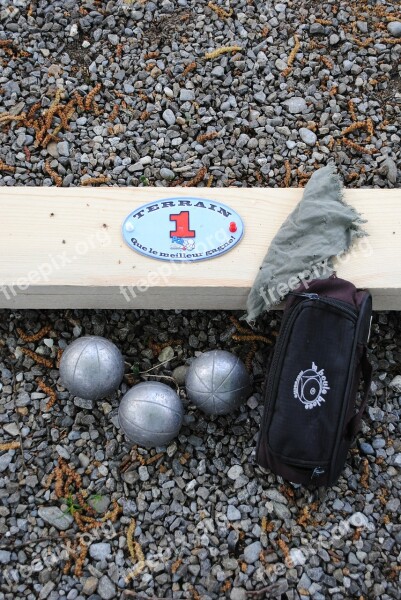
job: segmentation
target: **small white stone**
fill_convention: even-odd
[[[159,362],[163,363],[167,361],[169,361],[173,359],[175,354],[174,350],[171,346],[167,346],[162,350],[158,356],[158,358]]]
[[[150,477],[149,474],[148,470],[146,466],[140,466],[138,469],[138,471],[139,477],[141,481],[148,481]]]
[[[71,37],[75,37],[78,33],[78,26],[75,22],[71,27],[69,32],[69,36]]]
[[[389,386],[391,389],[399,393],[401,393],[401,375],[396,375],[390,383]]]
[[[292,548],[290,551],[290,557],[294,567],[300,565],[304,565],[306,561],[306,557],[300,548]]]
[[[112,406],[107,402],[103,402],[101,405],[102,410],[105,415],[109,414],[112,410]]]
[[[287,107],[288,111],[292,114],[300,114],[306,111],[307,107],[306,101],[301,97],[292,97],[285,101],[284,103]]]
[[[360,512],[355,513],[349,517],[349,522],[352,526],[357,527],[366,527],[369,523],[368,519],[364,514]]]
[[[19,346],[17,346],[14,352],[14,355],[16,359],[19,359],[23,354],[22,350],[21,349]]]
[[[258,405],[258,400],[254,397],[256,396],[252,396],[248,399],[247,403],[248,407],[252,409],[255,409]]]
[[[79,337],[81,335],[82,331],[82,327],[78,326],[80,325],[75,325],[73,329],[73,333],[74,337]]]
[[[233,465],[229,470],[227,474],[229,478],[230,479],[234,481],[241,475],[243,474],[243,469],[241,465]]]

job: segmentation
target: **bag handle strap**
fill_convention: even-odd
[[[372,366],[368,359],[367,354],[367,349],[364,345],[361,361],[361,367],[362,375],[364,382],[364,386],[362,400],[360,407],[358,411],[352,418],[349,423],[349,433],[352,437],[356,435],[359,430],[361,421],[369,398],[371,382],[372,380],[372,373],[373,371]]]

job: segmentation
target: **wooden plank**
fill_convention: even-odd
[[[301,197],[302,189],[242,188],[130,188],[126,187],[76,188],[2,187],[0,191],[0,221],[1,227],[0,250],[0,307],[27,308],[119,308],[244,309],[247,295],[272,238]],[[191,196],[224,202],[239,212],[245,222],[245,237],[235,248],[221,257],[190,264],[166,263],[148,258],[132,251],[124,242],[121,235],[121,225],[126,216],[139,205],[158,199]],[[339,263],[337,274],[373,291],[375,309],[401,309],[401,190],[354,189],[346,191],[346,200],[367,218],[368,244],[356,250],[348,261]]]

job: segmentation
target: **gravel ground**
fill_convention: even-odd
[[[229,417],[206,418],[187,402],[182,384],[184,366],[201,351],[221,347],[248,359],[251,346],[234,342],[229,314],[208,312],[84,311],[0,311],[0,401],[1,443],[15,442],[15,449],[0,451],[0,600],[27,599],[198,598],[367,599],[400,598],[401,378],[400,315],[375,313],[370,354],[375,367],[372,402],[338,485],[319,493],[285,485],[271,474],[265,476],[252,463],[252,452],[262,412],[261,385],[269,347],[261,343],[252,361],[253,394],[239,412]],[[0,185],[96,185],[181,185],[196,176],[197,186],[258,186],[303,185],[312,171],[333,157],[348,186],[399,187],[401,108],[400,70],[401,16],[396,2],[262,2],[251,0],[219,4],[228,15],[218,14],[203,0],[123,2],[26,0],[0,1]],[[165,449],[131,451],[117,427],[118,398],[147,370],[169,359],[151,373],[175,379],[187,411],[181,435]],[[126,377],[117,395],[94,404],[71,396],[60,386],[58,369],[38,365],[20,349],[28,348],[54,360],[58,349],[83,334],[105,335],[117,343],[126,358]],[[85,536],[71,517],[77,498],[58,499],[49,479],[61,456],[82,478],[82,489],[100,518],[117,503],[123,513]],[[37,342],[24,342],[15,328],[33,333],[49,323],[52,329]],[[262,332],[277,332],[282,314],[273,313],[260,322]],[[37,386],[38,377],[58,392],[56,404],[47,411],[48,393]],[[227,45],[241,48],[207,60],[204,55]],[[76,556],[68,566],[68,545],[80,541]],[[137,542],[135,560],[130,557],[130,537]],[[164,348],[149,345],[149,340],[171,343]],[[80,562],[78,555],[84,545],[90,549]],[[129,582],[125,581],[134,566],[138,570]],[[131,536],[128,529],[134,518],[137,524]]]
[[[401,17],[398,1],[292,1],[276,3],[256,0],[241,0],[229,2],[215,1],[226,10],[222,16],[208,6],[207,0],[116,1],[0,0],[0,44],[8,39],[12,45],[0,46],[3,68],[0,77],[2,100],[0,120],[0,157],[9,169],[2,169],[1,185],[78,185],[93,176],[114,185],[168,185],[187,182],[201,170],[199,185],[226,186],[257,186],[302,185],[309,174],[333,156],[349,186],[393,187],[397,182],[397,165],[400,161],[401,93],[400,81]],[[223,46],[239,46],[239,50],[208,59],[204,55]],[[77,96],[85,98],[94,89],[94,98],[69,104]],[[355,130],[346,131],[354,121],[359,123]],[[7,114],[18,118],[15,122],[3,117]]]
[[[262,411],[261,387],[269,346],[261,342],[252,361],[253,394],[235,415],[209,419],[188,403],[182,383],[183,367],[200,352],[218,347],[233,351],[246,360],[251,344],[232,340],[235,329],[227,314],[210,312],[84,311],[2,311],[0,315],[0,361],[1,383],[0,418],[3,442],[23,440],[23,458],[20,448],[0,453],[0,561],[2,565],[1,600],[20,598],[112,599],[122,597],[147,598],[230,599],[261,598],[304,599],[399,598],[401,537],[400,510],[401,426],[400,344],[401,326],[399,313],[375,313],[370,354],[375,369],[372,400],[359,439],[351,451],[339,482],[329,490],[310,491],[285,485],[271,474],[263,475],[251,460]],[[156,366],[151,375],[175,378],[187,413],[179,437],[166,448],[130,450],[117,425],[119,398],[136,381],[146,378],[142,372]],[[21,351],[25,347],[51,359],[75,337],[86,334],[105,335],[122,349],[126,362],[126,378],[116,395],[95,403],[70,396],[60,385],[58,369],[38,365]],[[61,456],[82,476],[82,488],[101,514],[116,500],[123,511],[114,522],[90,535],[80,533],[63,500],[57,499],[53,482],[49,486],[49,477]],[[67,544],[61,532],[90,546],[79,575],[67,566],[60,549]],[[128,584],[124,579],[133,567],[128,548],[127,528],[134,517],[137,524],[132,536],[141,547],[145,562]],[[261,330],[271,338],[278,329],[282,314],[274,312],[261,322]],[[43,325],[52,325],[45,338],[36,342],[24,342],[16,328],[35,333]],[[48,396],[36,384],[38,376],[57,391],[57,402],[47,411]],[[264,594],[249,593],[266,587]]]

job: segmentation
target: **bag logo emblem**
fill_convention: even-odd
[[[318,372],[318,368],[314,362],[312,362],[312,368],[300,372],[297,377],[294,384],[294,397],[296,398],[304,405],[305,409],[311,409],[317,406],[320,406],[326,400],[322,397],[330,390],[323,368]]]

